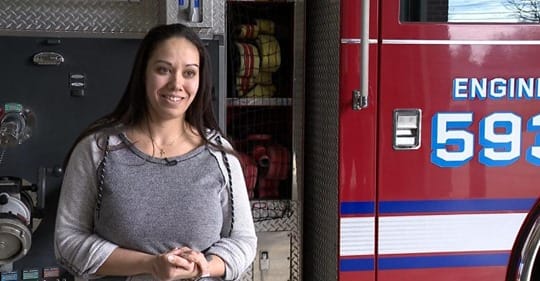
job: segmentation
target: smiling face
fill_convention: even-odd
[[[195,98],[199,86],[200,60],[199,52],[196,46],[188,40],[184,38],[174,37],[164,41],[154,50],[149,59],[146,70],[146,92],[151,119],[157,120],[183,119],[186,111]]]

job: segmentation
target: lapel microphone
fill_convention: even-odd
[[[173,166],[177,165],[178,161],[176,160],[169,160],[168,158],[164,158],[164,162],[165,161],[167,166]]]

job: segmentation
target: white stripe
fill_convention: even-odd
[[[367,217],[365,218],[341,218],[340,223],[340,256],[359,255],[370,255],[374,253],[374,238],[375,234],[374,227],[374,217]]]
[[[381,44],[396,45],[540,45],[540,40],[437,40],[415,39],[383,39]],[[341,41],[342,44],[361,44],[361,39],[357,38],[342,38]],[[369,39],[369,44],[377,44],[379,40],[375,39]]]
[[[475,214],[453,215],[437,215],[394,217],[381,217],[379,235],[379,254],[387,254],[443,252],[487,251],[510,250],[519,229],[524,219],[526,214],[508,213],[510,214]]]
[[[391,44],[414,45],[540,45],[540,40],[426,40],[404,39],[383,39],[382,42],[384,44]]]
[[[518,231],[527,213],[505,213],[503,214],[469,214],[447,215],[397,216],[384,216],[379,218],[379,254],[400,254],[487,251],[506,251],[511,249]],[[375,254],[372,246],[374,225],[373,218],[341,218],[340,252],[341,256],[364,255]]]
[[[361,44],[362,39],[356,38],[342,38],[341,41],[342,44]],[[370,39],[368,40],[370,44],[377,44],[378,42],[378,40],[376,39]]]

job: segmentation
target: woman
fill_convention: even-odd
[[[113,112],[90,125],[79,137],[69,155],[58,206],[55,234],[55,250],[58,261],[79,279],[104,278],[103,280],[173,280],[206,278],[205,280],[235,280],[249,267],[255,256],[256,238],[245,184],[240,164],[231,146],[222,136],[212,111],[211,79],[209,55],[197,34],[180,24],[158,26],[149,31],[141,43],[127,89]]]

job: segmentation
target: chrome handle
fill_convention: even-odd
[[[60,54],[56,52],[50,52],[46,51],[48,52],[40,52],[36,54],[33,56],[33,60],[34,64],[39,65],[59,65],[63,63],[64,61],[64,57]]]
[[[412,150],[419,149],[421,145],[421,121],[422,115],[420,109],[395,109],[393,115],[393,148],[396,150]]]

